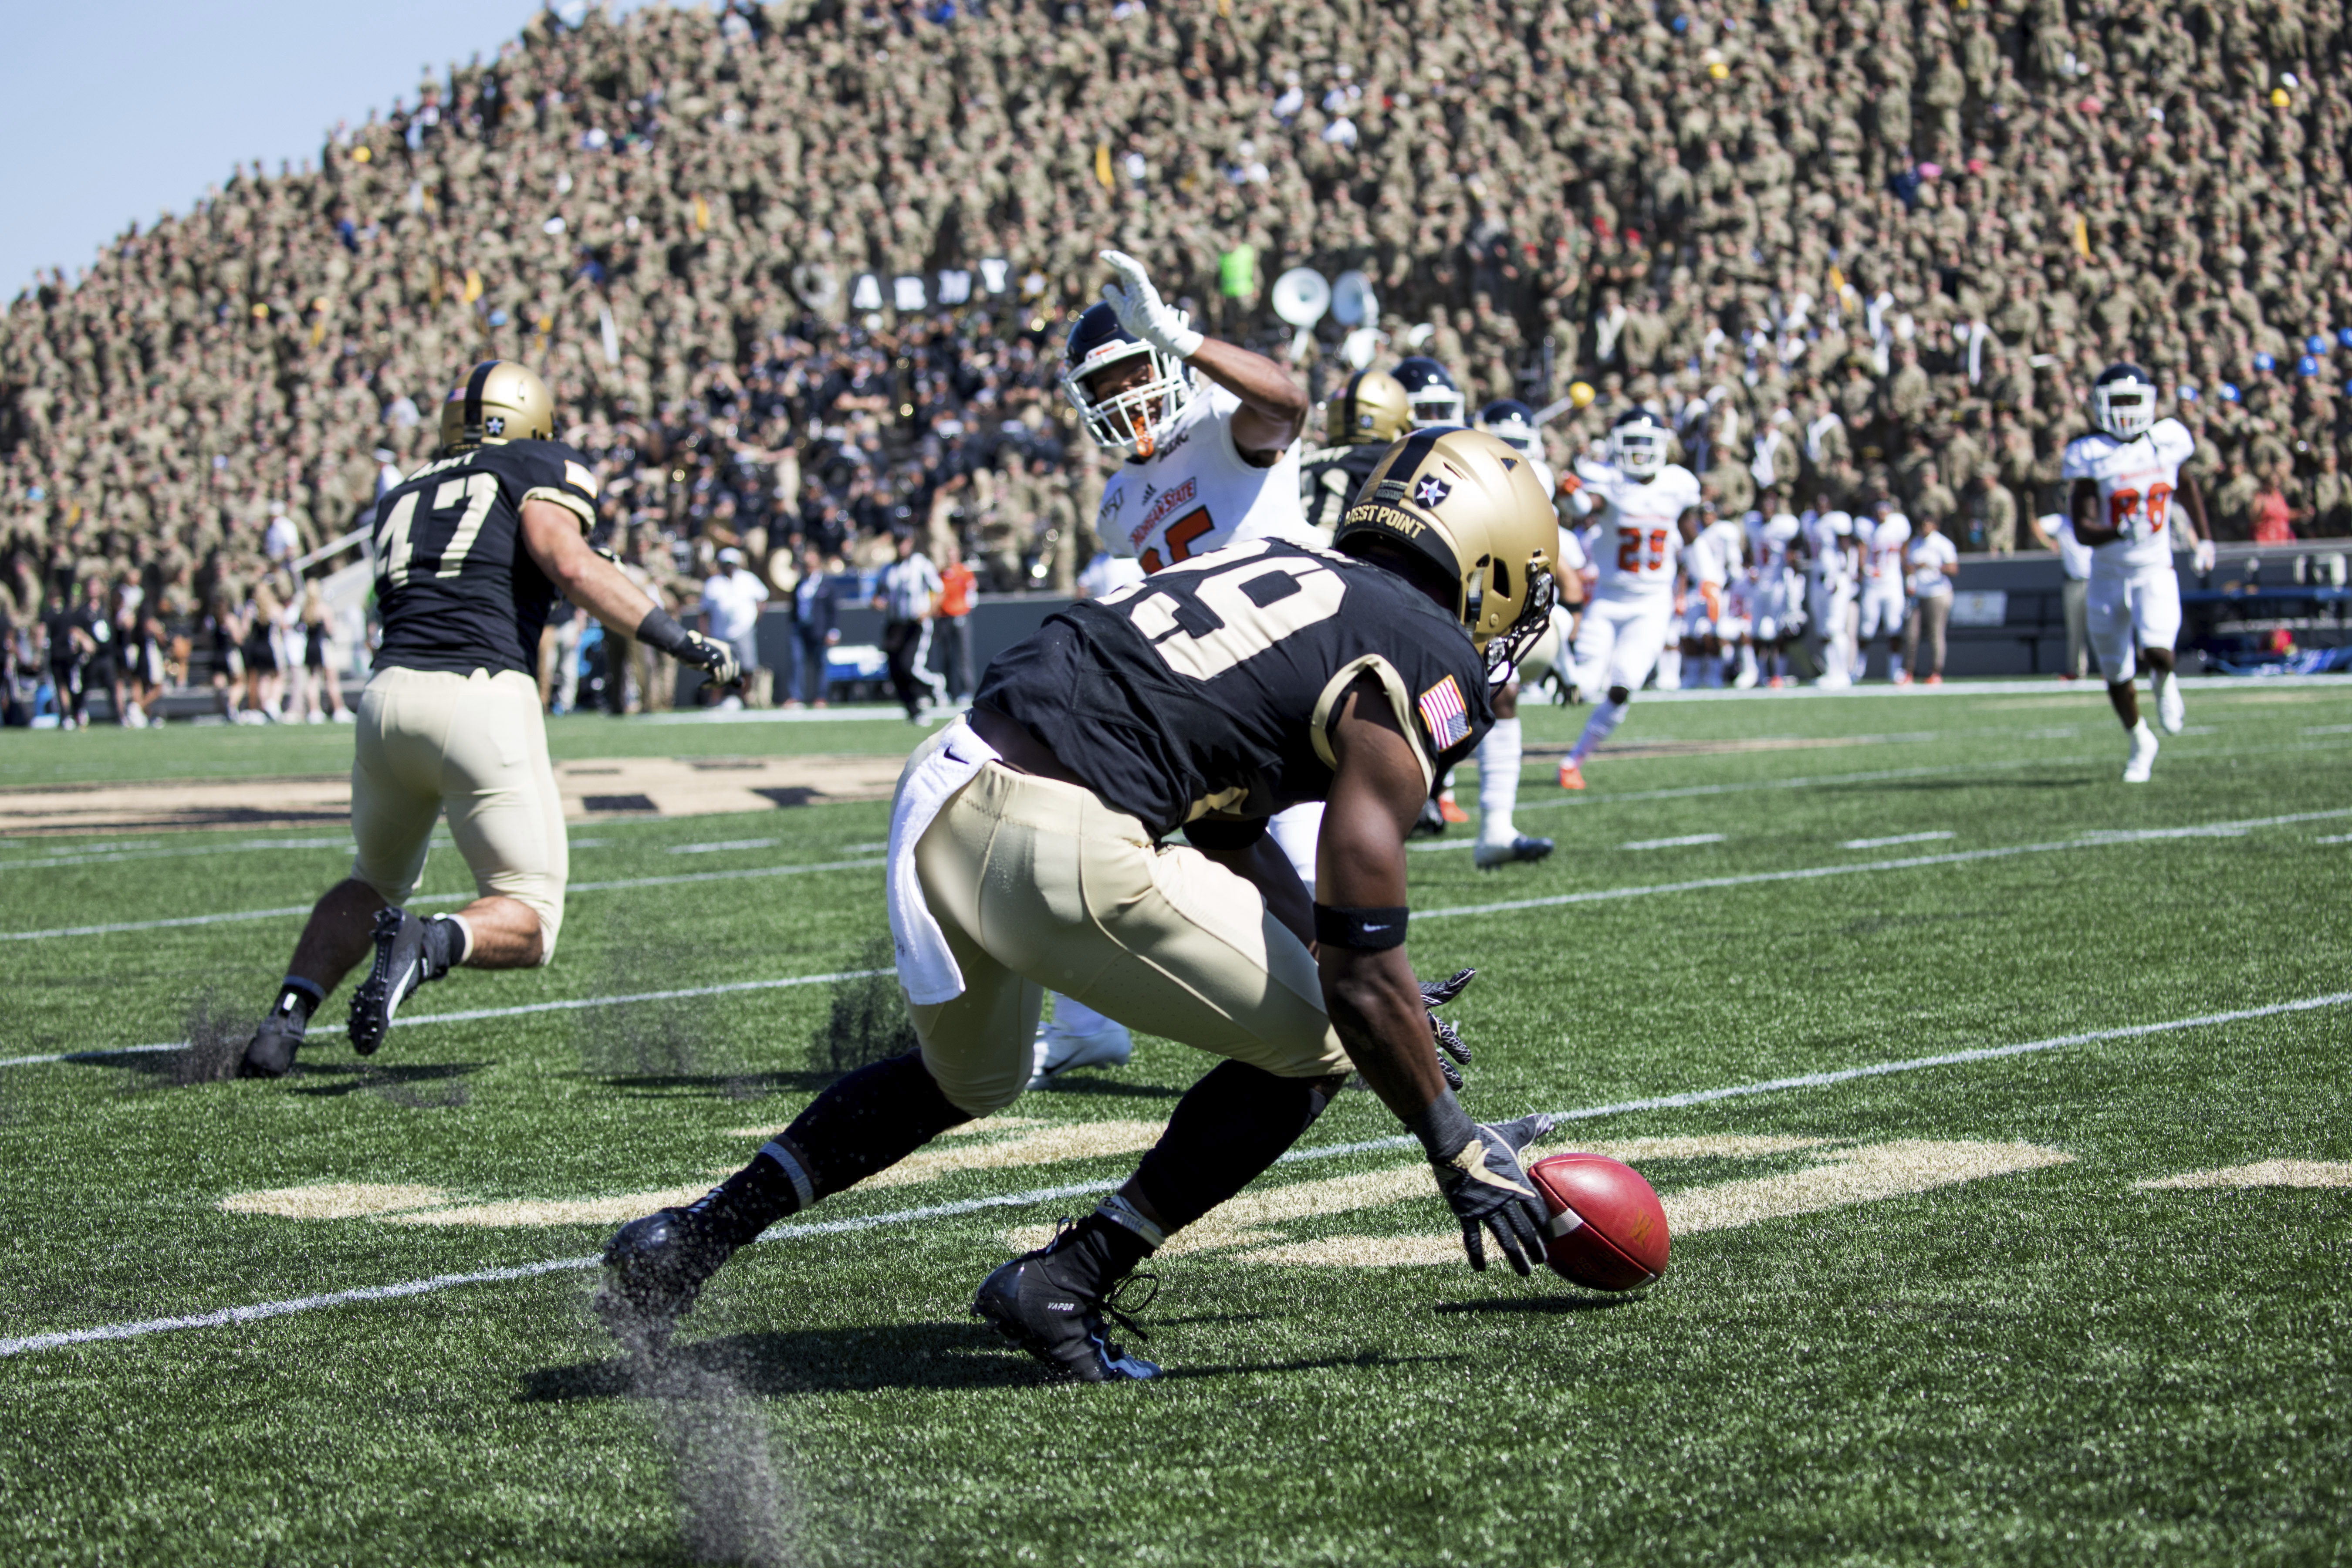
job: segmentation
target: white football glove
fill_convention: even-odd
[[[2196,572],[2201,575],[2209,574],[2213,570],[2216,563],[2216,552],[2212,541],[2200,537],[2195,542],[2193,548],[2193,560]]]
[[[1189,359],[1205,341],[1204,334],[1192,328],[1185,315],[1166,303],[1150,279],[1144,265],[1121,251],[1106,249],[1098,258],[1117,274],[1119,280],[1103,285],[1102,297],[1112,307],[1123,329],[1155,347],[1180,359]]]

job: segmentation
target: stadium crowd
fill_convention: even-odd
[[[1471,397],[1592,395],[1546,428],[1558,461],[1637,400],[1667,414],[1720,509],[1744,510],[1765,479],[1851,506],[1886,493],[1971,551],[2031,547],[2091,375],[2116,357],[2146,363],[2191,430],[2224,539],[2352,533],[2352,214],[2342,198],[2352,110],[2341,0],[1673,1],[1620,11],[1596,0],[1076,2],[788,3],[539,17],[520,39],[327,140],[316,167],[241,170],[186,214],[122,236],[78,279],[51,276],[16,299],[0,330],[0,608],[12,662],[47,658],[42,616],[101,603],[142,639],[152,674],[206,640],[299,665],[303,595],[288,564],[353,527],[385,479],[430,451],[436,399],[467,363],[497,354],[543,367],[600,471],[614,546],[676,605],[691,604],[725,548],[788,595],[812,559],[844,574],[887,564],[897,531],[971,561],[985,590],[1068,585],[1090,551],[1095,451],[1073,433],[1054,380],[1060,332],[1098,285],[1097,247],[1130,250],[1223,333],[1273,343],[1264,282],[1294,264],[1370,275],[1392,356],[1418,348],[1453,367]],[[1337,363],[1328,328],[1307,370],[1319,389]]]

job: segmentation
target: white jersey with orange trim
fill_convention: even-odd
[[[1299,496],[1301,443],[1294,439],[1271,467],[1249,464],[1235,446],[1231,425],[1243,402],[1236,394],[1208,382],[1182,412],[1150,457],[1129,459],[1108,476],[1097,512],[1097,533],[1113,552],[1139,559],[1147,574],[1244,539],[1271,538],[1312,545]]]
[[[1671,594],[1683,547],[1680,519],[1701,503],[1700,482],[1686,468],[1668,464],[1648,481],[1638,480],[1610,465],[1580,458],[1575,468],[1582,487],[1601,508],[1601,534],[1593,557],[1598,573],[1596,597],[1606,599],[1664,598]]]
[[[1914,533],[1911,522],[1904,513],[1891,511],[1883,519],[1854,518],[1853,530],[1861,548],[1863,589],[1864,596],[1903,597],[1905,592],[1906,550]]]
[[[2092,548],[2092,573],[2133,572],[2150,567],[2170,567],[2175,541],[2170,523],[2170,502],[2179,487],[2180,468],[2195,451],[2195,439],[2179,421],[2168,417],[2156,422],[2147,432],[2126,442],[2100,431],[2075,438],[2064,448],[2061,476],[2064,480],[2091,479],[2097,487],[2102,519],[2120,531],[2121,538]]]

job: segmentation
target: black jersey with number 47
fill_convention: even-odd
[[[1138,816],[1157,837],[1212,811],[1253,817],[1328,795],[1334,758],[1328,730],[1345,689],[1362,676],[1380,685],[1429,776],[1466,756],[1494,721],[1481,658],[1461,626],[1410,583],[1385,569],[1332,552],[1258,540],[1239,543],[1167,568],[1115,594],[1075,604],[992,664],[974,700],[1021,722],[1111,805]]]
[[[546,500],[572,511],[584,529],[594,522],[597,482],[583,454],[566,445],[545,440],[518,440],[482,447],[430,463],[382,497],[377,510],[374,539],[376,587],[383,633],[376,666],[468,673],[536,670],[539,639],[556,595],[522,540],[520,511],[525,500]]]

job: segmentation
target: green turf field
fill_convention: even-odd
[[[2148,787],[2118,785],[2123,740],[2097,693],[2048,691],[1640,704],[1574,798],[1531,759],[1520,824],[1561,844],[1543,866],[1475,872],[1464,831],[1413,856],[1417,966],[1482,970],[1456,1013],[1478,1055],[1465,1100],[1482,1117],[1623,1107],[1567,1123],[1546,1147],[1621,1150],[1679,1216],[1671,1273],[1634,1299],[1444,1264],[1445,1213],[1396,1146],[1286,1163],[1158,1271],[1150,1385],[1054,1388],[964,1312],[974,1285],[1026,1233],[1118,1181],[1204,1058],[1147,1038],[1133,1067],[1028,1098],[890,1186],[843,1195],[730,1265],[657,1378],[634,1375],[590,1317],[583,1267],[619,1214],[731,1169],[814,1092],[810,1052],[833,983],[660,995],[863,969],[881,938],[881,803],[579,827],[562,947],[543,972],[459,974],[418,996],[372,1064],[317,1033],[290,1079],[179,1086],[173,1051],[22,1065],[16,1058],[161,1044],[256,1016],[281,974],[299,914],[46,937],[21,934],[304,907],[348,862],[331,832],[163,834],[1,841],[0,1152],[8,1222],[0,1289],[0,1562],[667,1563],[702,1558],[851,1563],[2303,1563],[2342,1560],[2352,1534],[2352,688],[2199,688]],[[331,772],[347,759],[348,731],[180,730],[0,739],[0,784]],[[838,752],[906,745],[890,723],[659,728],[587,719],[553,727],[561,755]],[[1344,1094],[1299,1153],[1396,1133],[1370,1095]],[[275,1314],[151,1331],[120,1327],[261,1304]],[[1570,739],[1581,712],[1531,716],[1529,742]],[[1843,1078],[1850,1069],[2020,1046],[2044,1047]],[[461,895],[463,866],[439,849],[427,894]],[[509,1270],[517,1274],[368,1298],[340,1294]]]

